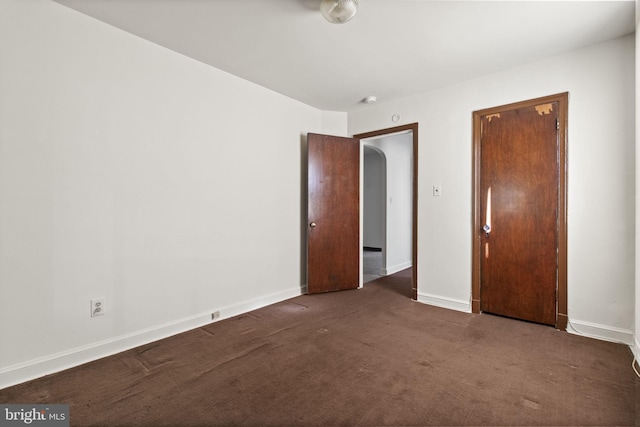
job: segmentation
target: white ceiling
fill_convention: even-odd
[[[360,0],[359,12],[352,21],[342,25],[327,23],[319,12],[319,0],[54,0],[60,3],[158,44],[323,110],[350,111],[365,106],[361,101],[366,95],[376,95],[380,103],[448,85],[631,33],[635,26],[635,1],[450,1],[408,0]]]

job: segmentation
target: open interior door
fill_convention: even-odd
[[[359,195],[360,187],[360,139],[314,134],[310,133],[307,138],[308,150],[308,214],[307,289],[309,294],[358,288],[360,281]]]

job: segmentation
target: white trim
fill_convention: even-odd
[[[363,244],[364,238],[364,141],[360,139],[359,148],[359,213],[358,211],[359,219],[359,243],[358,254],[359,270],[358,289],[362,288],[364,284],[363,280],[364,270],[363,262],[364,250]]]
[[[601,340],[625,344],[631,346],[633,345],[634,339],[632,330],[613,327],[584,321],[574,320],[569,320],[567,327],[567,332],[572,334],[584,336]]]
[[[220,308],[215,308],[209,311],[127,334],[42,357],[0,369],[0,389],[44,376],[124,351],[181,333],[224,319],[239,315],[265,306],[279,302],[301,295],[301,287],[296,288],[271,294],[232,305]],[[212,321],[212,314],[216,310],[221,316]]]
[[[637,361],[640,361],[640,341],[639,341],[637,336],[634,336],[634,345],[632,346],[631,347],[633,353]]]
[[[411,267],[412,265],[412,261],[410,260],[403,263],[397,264],[391,267],[387,267],[386,269],[381,269],[380,272],[383,276],[394,274],[398,272],[406,269]]]
[[[469,313],[471,312],[471,305],[469,301],[456,300],[451,298],[422,293],[418,292],[417,301],[426,304],[448,309]]]

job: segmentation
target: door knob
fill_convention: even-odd
[[[316,223],[315,222],[311,222],[309,225],[310,228],[314,228],[316,227]]]
[[[487,238],[488,237],[491,230],[491,227],[487,224],[485,224],[482,229],[486,234]]]

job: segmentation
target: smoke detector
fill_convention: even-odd
[[[377,101],[377,97],[373,95],[372,95],[365,97],[363,100],[364,103],[368,104],[372,104],[376,102]]]

